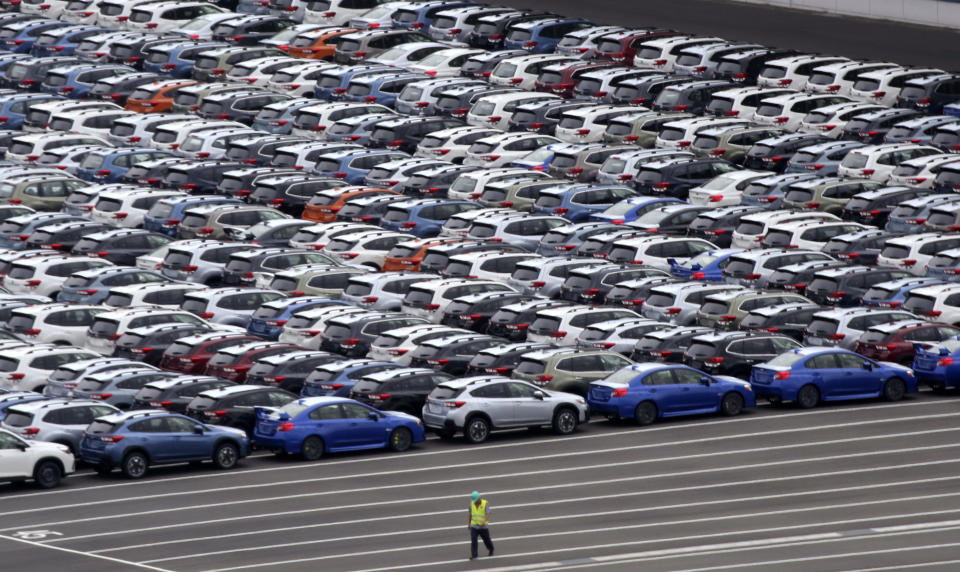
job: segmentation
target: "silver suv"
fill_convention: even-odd
[[[49,399],[18,404],[7,408],[0,426],[25,439],[58,443],[69,447],[72,453],[76,453],[84,430],[97,417],[119,412],[117,408],[96,400]]]
[[[491,430],[521,427],[537,427],[550,424],[556,433],[563,435],[573,433],[579,424],[589,420],[588,410],[584,398],[570,393],[543,390],[527,382],[495,376],[481,376],[444,381],[438,384],[428,396],[422,412],[425,427],[432,429],[449,438],[460,430],[469,443],[481,443],[487,439]]]

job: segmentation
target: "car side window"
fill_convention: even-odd
[[[704,375],[693,370],[681,368],[671,369],[676,384],[691,385],[699,384],[701,379]]]
[[[288,394],[274,391],[269,393],[267,397],[268,401],[271,406],[277,406],[277,407],[285,405],[290,402],[293,398]]]
[[[671,385],[675,383],[671,370],[660,370],[647,375],[643,379],[643,385],[649,385],[653,386],[662,385]]]
[[[367,419],[372,410],[358,404],[350,403],[342,403],[341,407],[343,418],[350,419]]]
[[[935,341],[939,341],[938,333],[936,328],[922,327],[904,334],[903,339],[907,341],[914,342]]]
[[[128,429],[133,432],[149,432],[153,433],[164,432],[166,431],[166,425],[163,417],[154,417],[131,424]]]
[[[167,417],[163,419],[167,422],[166,423],[168,432],[175,433],[193,433],[194,427],[198,423],[179,417]]]
[[[799,347],[797,343],[789,339],[783,338],[770,338],[769,340],[773,347],[774,353],[780,353]]]
[[[868,360],[860,356],[845,353],[835,354],[840,368],[853,369],[861,368],[863,363]]]
[[[835,369],[839,367],[835,359],[835,354],[830,353],[828,354],[821,354],[808,359],[804,364],[807,369]]]
[[[506,398],[509,394],[504,383],[494,383],[476,389],[471,392],[471,395],[475,397],[486,398]]]
[[[315,420],[325,420],[340,419],[345,418],[339,404],[331,404],[315,408],[309,413],[308,418]]]
[[[516,398],[533,398],[536,390],[531,387],[524,384],[513,382],[515,383],[508,383],[502,384],[507,387],[511,397]]]

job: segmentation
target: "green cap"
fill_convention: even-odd
[[[474,491],[471,494],[471,500],[475,502],[481,499],[481,495],[478,491]]]

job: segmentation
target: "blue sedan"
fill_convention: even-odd
[[[659,418],[719,412],[727,416],[738,415],[744,408],[756,406],[756,401],[750,385],[742,380],[727,376],[710,375],[688,366],[657,363],[640,363],[621,369],[601,381],[591,383],[587,401],[591,411],[612,418],[632,418],[638,425],[647,425]]]
[[[413,444],[424,440],[424,429],[420,420],[411,415],[395,411],[381,411],[350,399],[335,397],[314,397],[295,400],[278,409],[256,407],[257,421],[253,434],[253,441],[263,447],[285,453],[298,453],[306,460],[318,460],[324,453],[389,447],[395,451],[404,451]]]
[[[822,347],[806,347],[789,351],[753,368],[750,380],[756,394],[773,402],[793,401],[802,408],[812,408],[822,401],[834,401],[882,397],[889,401],[901,400],[907,392],[918,392],[917,381],[911,369],[894,363],[875,361],[853,352],[836,348]]]
[[[960,337],[943,341],[939,344],[929,348],[924,348],[919,344],[914,344],[915,350],[915,356],[913,367],[918,383],[924,383],[936,390],[960,387]]]

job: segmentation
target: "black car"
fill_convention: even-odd
[[[261,109],[267,105],[293,99],[290,95],[271,92],[261,88],[252,88],[244,90],[228,91],[220,93],[214,93],[204,97],[196,112],[199,117],[206,119],[232,120],[247,124],[251,124]]]
[[[688,233],[690,223],[701,214],[714,211],[713,207],[696,205],[672,204],[655,208],[636,220],[629,222],[626,226],[640,229],[666,236],[682,236]]]
[[[553,135],[563,113],[576,109],[593,105],[588,101],[551,100],[551,99],[518,106],[512,115],[508,123],[508,131],[525,131]]]
[[[445,117],[464,118],[470,108],[477,99],[490,95],[513,92],[518,90],[513,87],[501,87],[489,85],[457,85],[459,86],[448,87],[440,93],[434,106],[434,115]]]
[[[162,324],[156,326],[126,331],[117,341],[113,356],[133,360],[141,361],[150,365],[158,366],[166,349],[179,339],[184,337],[211,332],[209,327],[193,324]]]
[[[569,302],[544,299],[535,299],[527,301],[518,302],[503,306],[489,318],[486,330],[486,334],[503,338],[513,342],[520,342],[526,340],[526,330],[535,318],[538,311],[560,306],[568,306],[573,304]]]
[[[427,249],[419,266],[419,271],[440,274],[447,266],[450,257],[473,252],[501,250],[507,252],[522,252],[522,249],[495,242],[476,240],[465,240],[458,242],[441,244]]]
[[[517,342],[504,345],[496,346],[482,350],[475,355],[470,361],[467,368],[466,375],[480,375],[489,374],[494,375],[509,376],[519,363],[523,355],[531,352],[552,349],[549,344],[526,342]]]
[[[739,328],[745,331],[763,331],[785,335],[799,342],[803,339],[805,329],[811,322],[815,313],[823,311],[825,307],[815,304],[782,304],[755,309],[742,319]]]
[[[626,264],[620,265],[610,264],[604,265],[588,266],[572,270],[562,284],[559,295],[561,299],[579,303],[592,304],[604,303],[608,294],[614,286],[625,281],[634,280],[655,276],[665,276],[664,272],[656,269]]]
[[[688,82],[689,78],[682,78],[664,75],[650,75],[642,77],[626,80],[616,87],[611,98],[613,103],[620,104],[648,105],[657,98],[662,91],[668,87]]]
[[[228,160],[241,162],[256,166],[267,166],[271,163],[277,149],[281,147],[313,141],[308,138],[299,136],[270,134],[272,135],[259,134],[231,141],[227,144],[227,148],[224,158]]]
[[[590,257],[602,259],[606,258],[615,242],[621,240],[650,235],[644,230],[629,228],[598,233],[585,238],[574,250],[574,255],[581,257]]]
[[[772,171],[778,173],[784,172],[790,160],[800,148],[830,141],[830,139],[818,134],[802,133],[791,133],[757,141],[747,151],[743,161],[743,167],[749,169]]]
[[[382,410],[391,410],[403,412],[420,417],[427,396],[437,384],[452,379],[451,375],[422,368],[394,368],[366,375],[356,382],[349,394],[351,398]]]
[[[696,326],[679,326],[672,328],[650,331],[638,340],[630,357],[633,361],[647,362],[683,363],[683,352],[689,347],[693,338],[712,332],[711,328]]]
[[[690,81],[665,87],[657,96],[653,102],[652,109],[656,111],[684,111],[702,115],[713,93],[736,87],[732,82],[721,80],[703,80],[701,81]]]
[[[456,376],[464,375],[470,361],[476,353],[484,349],[497,346],[505,343],[503,339],[483,334],[472,334],[456,334],[423,343],[412,352],[411,367],[429,367],[437,371]]]
[[[638,279],[623,281],[613,286],[606,297],[606,305],[618,305],[639,310],[653,289],[660,286],[673,283],[685,282],[685,280],[663,273],[663,275],[655,275]]]
[[[258,178],[254,183],[252,191],[246,197],[247,203],[269,205],[283,212],[298,218],[303,212],[304,208],[318,192],[330,189],[336,189],[344,186],[344,182],[339,179],[326,178],[313,175],[301,174],[285,174]]]
[[[288,391],[299,394],[304,385],[307,378],[318,366],[342,360],[341,356],[325,352],[306,351],[292,352],[258,359],[249,369],[245,383],[252,385],[273,386]]]
[[[862,266],[851,267],[821,271],[815,274],[813,279],[806,287],[804,295],[816,303],[830,306],[849,307],[859,305],[862,297],[871,287],[879,283],[904,278],[911,277],[911,273],[900,270]]]
[[[121,178],[121,182],[128,184],[138,184],[144,186],[159,187],[171,168],[181,165],[190,165],[195,163],[189,159],[177,157],[178,158],[169,158],[153,159],[141,162],[131,167]]]
[[[683,364],[717,375],[727,375],[748,380],[754,364],[766,362],[787,351],[801,347],[798,342],[787,336],[765,332],[715,332],[694,337],[683,355]]]
[[[389,330],[428,323],[427,320],[398,313],[375,312],[351,314],[334,318],[327,323],[322,335],[320,349],[336,353],[348,357],[364,357],[368,353],[371,344],[382,333]]]
[[[260,167],[253,167],[247,166],[222,173],[221,180],[216,189],[216,193],[230,197],[242,197],[250,195],[256,183],[260,178],[284,175],[302,175],[302,170],[297,169],[266,166]]]
[[[350,359],[346,360],[342,359],[318,366],[308,375],[303,385],[302,396],[330,396],[347,397],[355,382],[363,377],[386,370],[404,368],[400,364],[384,362],[371,359]],[[344,376],[340,376],[346,369],[350,369]]]
[[[954,74],[941,74],[908,80],[903,87],[897,98],[896,106],[900,108],[909,108],[933,115],[943,113],[943,106],[960,101],[960,75]]]
[[[480,169],[478,167],[452,164],[439,167],[435,167],[415,173],[404,182],[401,190],[404,195],[420,198],[446,198],[448,190],[454,181],[462,174]]]
[[[152,381],[143,386],[134,397],[131,409],[152,409],[162,408],[172,412],[185,413],[188,404],[198,394],[203,391],[236,385],[231,382],[208,376],[181,376],[174,378]]]
[[[778,267],[767,280],[766,287],[770,289],[786,290],[800,294],[804,294],[807,284],[814,279],[816,273],[824,270],[846,266],[846,262],[827,260],[811,260],[803,262],[790,264]]]
[[[205,195],[214,194],[220,181],[220,177],[222,173],[240,168],[245,164],[231,161],[211,160],[178,163],[167,168],[166,174],[162,179],[160,185],[166,188],[177,189],[185,191],[192,195]]]
[[[224,267],[222,278],[222,284],[227,285],[249,286],[255,283],[257,274],[271,274],[285,270],[294,266],[309,264],[335,264],[339,263],[323,253],[310,250],[287,247],[269,247],[260,249],[239,251],[231,254]]]
[[[879,254],[887,240],[905,235],[903,233],[891,232],[874,228],[862,231],[836,236],[830,239],[822,248],[823,252],[838,259],[861,265],[875,265]]]
[[[489,319],[504,306],[531,300],[535,297],[518,293],[494,291],[468,295],[452,300],[445,309],[440,323],[448,326],[468,329],[480,333],[486,332]]]
[[[132,266],[136,264],[136,258],[153,251],[171,242],[172,238],[166,235],[141,229],[117,229],[109,227],[101,231],[86,234],[72,247],[72,254],[89,255],[94,255],[118,265]]]
[[[688,225],[687,236],[701,238],[709,241],[721,248],[729,248],[732,241],[732,233],[739,224],[742,217],[764,211],[761,207],[746,206],[736,205],[737,206],[724,207],[702,212]]]
[[[464,122],[452,118],[434,117],[406,117],[378,123],[376,127],[372,132],[368,141],[368,147],[373,149],[380,148],[398,149],[409,153],[413,153],[421,141],[430,133],[446,129],[465,126]]]
[[[154,34],[150,33],[145,33],[139,34],[131,31],[131,35],[125,38],[124,41],[111,43],[109,51],[106,58],[109,63],[116,64],[124,64],[139,69],[143,69],[144,58],[149,51],[155,46],[170,42],[170,38],[161,38]]]
[[[841,219],[884,228],[890,214],[900,203],[932,193],[932,190],[907,187],[884,187],[879,189],[862,192],[855,195],[845,204],[841,212]]]
[[[728,161],[720,159],[703,158],[704,159],[676,160],[648,163],[642,167],[633,180],[634,186],[641,194],[670,197],[686,200],[690,189],[703,184],[722,174],[741,169]]]
[[[921,112],[913,109],[893,108],[861,114],[851,119],[844,125],[842,139],[857,141],[867,144],[882,144],[886,135],[895,124],[921,116]]]
[[[227,41],[232,45],[256,45],[260,40],[269,38],[286,29],[296,25],[296,21],[269,15],[243,15],[226,20],[215,26],[212,31],[213,41]]]
[[[533,13],[516,11],[486,15],[476,21],[474,28],[467,36],[467,43],[472,47],[490,50],[496,50],[502,47],[510,24],[516,23],[549,15],[545,13]]]
[[[36,229],[25,241],[27,249],[34,249],[47,248],[60,251],[68,252],[86,235],[114,228],[108,225],[91,221],[74,221],[49,225]]]
[[[714,74],[714,78],[734,81],[742,86],[756,85],[759,74],[768,61],[787,57],[797,54],[793,49],[757,48],[722,56]]]
[[[297,395],[278,388],[236,385],[215,389],[208,389],[198,394],[187,406],[185,414],[201,422],[238,428],[251,434],[256,423],[256,414],[255,410],[256,406],[279,408],[296,399]]]
[[[379,225],[382,217],[393,204],[407,200],[403,195],[389,193],[391,194],[361,196],[347,200],[336,214],[336,220],[343,222],[355,222],[375,225]]]
[[[166,79],[164,75],[148,72],[138,72],[123,75],[104,78],[96,82],[91,88],[88,95],[88,99],[102,99],[124,107],[131,94],[141,86]]]

